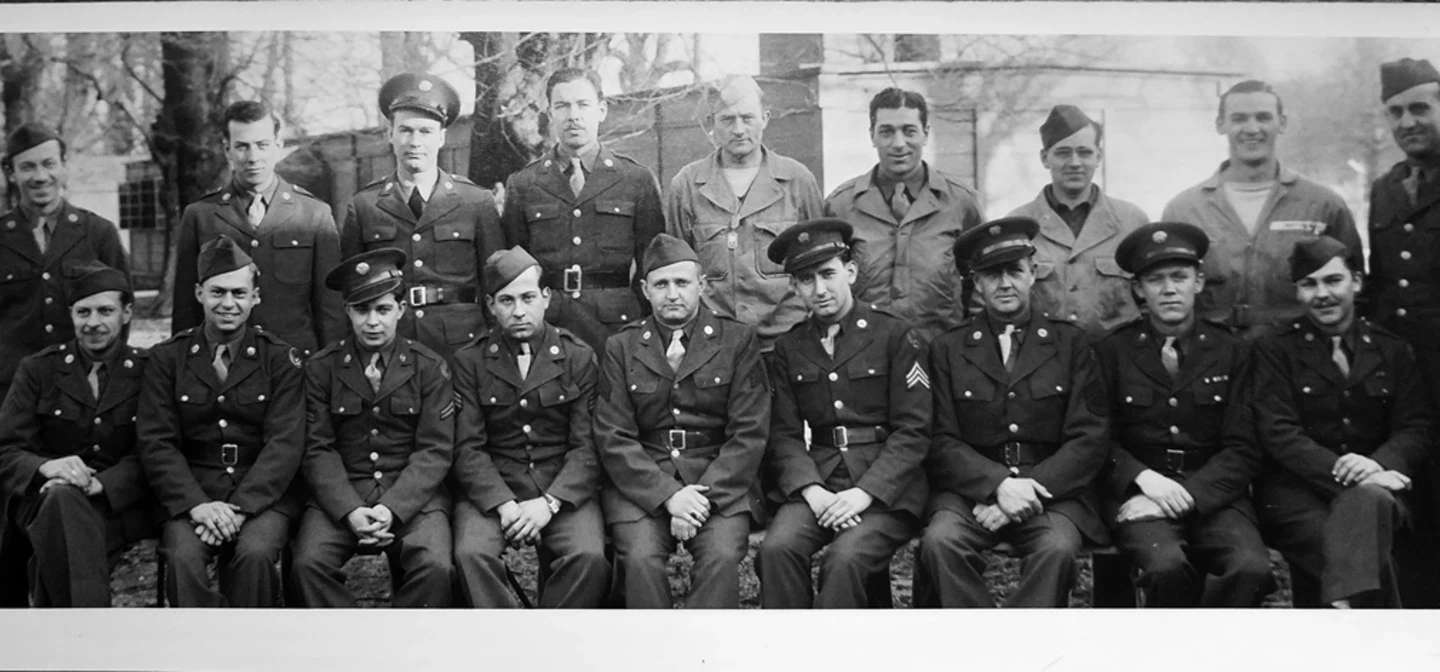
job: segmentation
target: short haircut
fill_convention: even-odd
[[[894,87],[889,87],[876,94],[871,100],[869,106],[869,117],[870,127],[873,131],[876,124],[876,117],[878,109],[896,109],[909,108],[918,110],[922,126],[928,128],[928,106],[925,98],[919,93]]]
[[[1217,118],[1225,118],[1225,101],[1231,94],[1267,93],[1275,97],[1277,106],[1277,114],[1283,115],[1283,99],[1268,83],[1258,80],[1245,80],[1232,86],[1221,95],[1217,112]]]
[[[710,120],[713,124],[715,112],[725,105],[726,94],[731,92],[738,93],[742,92],[753,93],[763,109],[765,96],[763,90],[753,77],[743,75],[732,75],[727,77],[716,87],[714,98],[709,102]]]
[[[579,68],[567,67],[558,70],[551,74],[546,83],[546,96],[548,101],[556,86],[573,81],[584,80],[591,84],[596,93],[597,99],[604,100],[604,95],[599,76],[593,71]]]
[[[230,140],[229,131],[230,122],[253,123],[269,118],[272,120],[276,137],[278,138],[282,125],[278,116],[264,104],[258,101],[246,101],[234,102],[226,108],[223,119],[222,132],[226,141]]]

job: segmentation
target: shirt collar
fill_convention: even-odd
[[[53,233],[59,223],[64,205],[64,200],[57,200],[56,204],[49,212],[38,209],[21,202],[19,208],[23,216],[23,221],[28,222],[33,230],[35,225],[43,215],[47,227]]]
[[[394,355],[399,344],[401,338],[398,334],[389,343],[379,349],[380,356],[380,364],[381,368],[385,368],[393,361]],[[369,364],[370,355],[378,351],[368,349],[361,345],[357,338],[354,345],[363,367]]]
[[[987,311],[983,313],[984,317],[992,335],[997,337],[1004,332],[1006,324],[1015,324],[1014,336],[1023,340],[1024,331],[1029,325],[1034,310],[1032,306],[1027,312],[1021,314],[1016,320],[1003,322],[995,319]]]
[[[918,197],[928,181],[929,176],[928,165],[922,161],[920,165],[920,169],[903,182],[912,200]],[[878,186],[887,199],[892,196],[895,185],[900,183],[888,175],[879,171],[878,163],[873,169],[872,182]]]
[[[419,180],[408,181],[397,172],[396,179],[400,186],[402,196],[408,201],[411,193],[416,187],[420,188],[422,198],[428,202],[429,198],[433,193],[435,186],[438,182],[439,172],[438,168],[427,175],[422,175]]]
[[[1084,208],[1093,208],[1098,202],[1100,194],[1100,188],[1092,182],[1085,200],[1072,207],[1060,202],[1054,193],[1054,189],[1053,184],[1045,186],[1042,191],[1047,202],[1051,209],[1058,213],[1065,211],[1078,210]]]
[[[257,191],[253,191],[245,188],[237,184],[232,185],[236,193],[244,195],[247,199],[257,194],[261,197],[264,204],[268,206],[272,203],[280,181],[278,176],[272,176],[270,183]]]
[[[699,315],[697,311],[697,315],[689,322],[678,330],[683,333],[682,342],[687,343],[691,342],[694,330],[699,320]],[[657,319],[656,323],[661,336],[663,337],[662,346],[668,348],[672,335],[677,330],[661,323]]]
[[[589,148],[580,153],[579,158],[583,169],[587,175],[593,172],[593,167],[600,151],[600,145],[597,141]],[[570,157],[562,152],[557,144],[555,151],[555,158],[561,163],[564,170],[569,170]]]

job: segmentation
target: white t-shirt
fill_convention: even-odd
[[[1253,237],[1256,230],[1260,214],[1269,198],[1271,192],[1277,183],[1273,181],[1255,183],[1247,182],[1224,182],[1224,191],[1228,201],[1239,215],[1242,222]]]
[[[722,169],[725,177],[737,198],[744,198],[757,175],[760,167],[758,166],[743,168],[726,168]]]

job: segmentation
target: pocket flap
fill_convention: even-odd
[[[558,204],[552,203],[541,203],[527,206],[524,213],[527,222],[531,222],[549,219],[557,218],[560,212],[560,208]]]
[[[611,200],[603,201],[597,200],[595,203],[595,212],[598,214],[605,214],[621,216],[633,216],[635,211],[635,201]]]
[[[1095,260],[1095,266],[1098,273],[1108,276],[1126,278],[1131,275],[1123,271],[1113,257],[1097,257]]]
[[[578,387],[571,385],[562,385],[557,381],[553,381],[542,386],[538,391],[541,407],[551,407],[561,405],[573,401],[579,394]]]
[[[276,249],[299,248],[309,248],[314,246],[315,231],[297,230],[295,231],[285,231],[277,232],[271,236],[271,246]]]
[[[437,223],[432,231],[435,242],[454,241],[473,241],[475,237],[473,224],[469,222],[453,222],[449,223]]]

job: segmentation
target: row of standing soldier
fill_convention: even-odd
[[[711,330],[725,331],[731,317],[758,329],[755,347],[775,371],[783,370],[776,350],[780,335],[814,329],[824,320],[805,320],[806,310],[821,312],[804,300],[784,270],[784,257],[769,257],[764,252],[796,222],[825,214],[840,218],[852,226],[858,310],[874,303],[885,308],[872,318],[844,317],[880,323],[889,312],[916,332],[902,339],[922,348],[945,331],[963,323],[967,306],[961,290],[964,276],[951,254],[960,232],[984,230],[975,192],[920,159],[929,130],[926,102],[918,94],[889,88],[871,100],[871,138],[880,159],[873,170],[843,184],[822,205],[814,178],[800,164],[766,149],[760,142],[768,116],[754,82],[740,77],[723,85],[711,121],[712,138],[720,145],[715,154],[685,167],[672,182],[663,206],[652,172],[598,144],[596,132],[606,110],[597,80],[589,72],[559,71],[547,84],[552,128],[557,136],[556,151],[509,178],[504,213],[498,213],[490,192],[437,169],[436,159],[446,128],[458,112],[458,96],[442,79],[408,74],[393,79],[381,90],[381,107],[390,121],[390,138],[397,162],[397,173],[368,186],[353,198],[338,230],[322,202],[273,175],[279,121],[255,103],[238,103],[226,113],[226,148],[234,178],[225,188],[188,207],[180,231],[178,269],[199,269],[200,248],[223,233],[255,257],[259,295],[253,322],[266,328],[255,343],[274,343],[275,353],[265,368],[281,378],[285,362],[295,363],[352,332],[343,325],[340,293],[324,288],[322,272],[337,266],[340,259],[386,248],[400,249],[407,263],[397,327],[400,336],[453,361],[458,347],[500,337],[503,329],[487,335],[487,318],[480,304],[483,261],[493,251],[520,245],[535,255],[540,269],[534,285],[554,290],[546,317],[556,326],[563,327],[596,352],[605,353],[605,338],[651,310],[636,291],[645,279],[642,251],[666,228],[695,252],[707,286],[705,302],[720,315]],[[1360,269],[1358,235],[1344,203],[1332,192],[1283,168],[1274,157],[1275,141],[1286,125],[1281,98],[1264,84],[1251,81],[1234,86],[1220,99],[1216,130],[1229,138],[1231,156],[1212,178],[1181,194],[1167,207],[1163,219],[1195,223],[1204,231],[1209,248],[1197,309],[1201,318],[1221,320],[1250,341],[1265,334],[1272,325],[1301,313],[1288,259],[1296,242],[1323,236],[1344,243],[1350,268]],[[1034,278],[1035,314],[1049,313],[1095,336],[1138,315],[1129,273],[1121,265],[1116,246],[1147,219],[1137,208],[1103,194],[1090,180],[1102,156],[1102,128],[1071,106],[1057,106],[1041,129],[1041,157],[1054,178],[1035,201],[1014,213],[1036,221]],[[112,224],[64,201],[62,194],[65,156],[63,140],[33,124],[14,134],[7,147],[7,172],[21,190],[21,208],[5,216],[0,242],[5,261],[4,324],[0,326],[0,359],[10,373],[25,355],[53,343],[43,354],[58,363],[85,347],[84,325],[77,341],[63,307],[81,297],[65,293],[66,282],[78,282],[87,261],[100,261],[125,273],[125,260]],[[1367,396],[1387,400],[1402,389],[1397,382],[1375,382],[1375,378],[1419,370],[1427,383],[1435,365],[1434,343],[1422,336],[1434,310],[1429,223],[1438,194],[1433,173],[1437,150],[1434,116],[1437,76],[1427,62],[1407,59],[1381,67],[1383,96],[1397,142],[1410,158],[1375,183],[1371,207],[1372,253],[1361,309],[1409,340],[1419,352],[1420,367],[1404,367],[1389,357],[1377,375],[1357,383]],[[776,520],[797,519],[794,504],[806,503],[817,520],[833,531],[884,517],[857,515],[864,511],[904,511],[888,535],[898,537],[923,527],[920,583],[938,582],[916,602],[962,603],[946,597],[945,582],[977,561],[961,543],[960,561],[945,552],[957,550],[955,533],[929,543],[932,528],[959,527],[974,533],[992,523],[1004,527],[995,509],[947,504],[944,495],[953,494],[960,502],[995,500],[1010,521],[1028,521],[1042,508],[1047,520],[1061,515],[1092,541],[1103,540],[1106,527],[1079,514],[1067,516],[1060,501],[1052,511],[1041,506],[1041,485],[1017,500],[1012,487],[1035,478],[1009,478],[980,484],[968,495],[958,484],[941,491],[926,505],[913,503],[915,487],[881,493],[861,485],[872,462],[893,467],[897,459],[871,456],[852,466],[850,439],[835,440],[856,428],[869,442],[855,442],[890,456],[890,443],[902,444],[906,433],[888,423],[850,427],[838,417],[808,425],[830,428],[831,438],[813,437],[812,454],[826,473],[818,484],[829,494],[816,503],[813,488],[778,490],[793,506],[778,508]],[[32,543],[44,526],[34,525],[34,501],[42,487],[70,470],[89,492],[105,479],[79,475],[107,467],[108,444],[92,435],[108,429],[106,417],[114,416],[116,444],[109,458],[133,469],[135,462],[126,460],[125,411],[137,409],[139,393],[123,387],[153,355],[128,349],[122,336],[104,355],[119,358],[98,370],[105,385],[89,395],[88,404],[64,405],[62,386],[6,375],[5,382],[26,380],[41,396],[6,403],[5,447],[35,450],[48,460],[7,458],[6,484],[17,524],[2,555],[15,558],[16,537]],[[616,594],[635,604],[650,604],[659,595],[658,583],[628,578],[653,575],[656,560],[679,539],[722,527],[708,520],[729,520],[740,513],[765,510],[755,499],[698,485],[708,470],[659,454],[647,457],[642,450],[625,462],[638,470],[631,475],[653,487],[649,497],[630,492],[604,511],[618,552]],[[499,528],[509,540],[541,540],[540,531],[556,513],[579,513],[589,499],[577,493],[573,502],[548,491],[554,477],[514,453],[493,458],[501,472],[525,463],[526,470],[508,476],[530,478],[530,487],[509,486],[514,497],[496,503],[494,487],[469,497],[480,527]],[[329,509],[330,519],[318,518],[334,528],[363,508],[364,520],[351,522],[352,544],[380,544],[396,515],[393,505],[380,506],[406,461],[387,465],[372,451],[373,482],[352,512],[336,510],[355,501],[324,503],[320,496],[302,517],[297,492],[266,492],[281,519],[299,519],[302,531],[309,511]],[[1267,540],[1287,555],[1298,575],[1296,603],[1313,603],[1325,573],[1323,555],[1288,549],[1269,529],[1281,530],[1296,538],[1309,537],[1326,518],[1308,510],[1272,517],[1262,499],[1259,518]],[[168,507],[167,513],[202,543],[236,538],[242,522],[255,528],[265,513],[233,499],[242,483],[233,477],[226,493],[205,495],[225,504],[204,509]],[[1184,518],[1191,506],[1206,511],[1202,496],[1157,475],[1186,468],[1140,469],[1117,458],[1106,474],[1123,493],[1141,494],[1169,517]],[[86,439],[66,446],[37,446],[37,434],[18,432],[19,418],[49,403],[60,419],[90,418]],[[678,440],[685,450],[714,451],[713,419],[698,417],[668,427],[681,427],[686,435],[604,437],[615,425],[602,427],[601,441],[632,441],[651,450]],[[175,337],[167,345],[202,334],[199,315],[205,300],[197,287],[197,301],[176,298]],[[1196,568],[1175,558],[1172,544],[1168,552],[1140,563],[1157,562],[1147,576],[1186,575],[1193,590]],[[259,457],[256,447],[217,441],[215,462],[222,470]],[[991,466],[1028,466],[1025,455],[1027,442],[1015,438]],[[716,533],[705,538],[726,536],[708,565],[735,566],[733,534]],[[113,492],[90,500],[111,528],[121,508]],[[1433,534],[1431,503],[1423,499],[1413,512],[1421,538]],[[1206,390],[1184,390],[1193,396],[1218,390],[1217,384],[1249,378],[1233,372],[1201,377]],[[272,388],[271,403],[292,413],[301,406],[297,401],[277,402],[304,386],[298,384]],[[1020,593],[1043,596],[1034,603],[1048,603],[1064,587],[1063,577]],[[1338,597],[1329,591],[1326,603],[1357,596],[1385,603],[1391,596],[1377,587]],[[1079,542],[1073,533],[1037,537],[1039,546],[1068,548]],[[415,516],[449,506],[415,501],[401,518],[408,525]],[[672,515],[669,530],[636,522],[654,519],[661,501]],[[930,382],[927,366],[912,366],[919,379],[905,369],[907,389]],[[725,603],[729,588],[710,593],[697,589],[696,603]],[[64,559],[36,563],[36,583],[44,583],[42,568],[61,572],[68,564]],[[1343,474],[1350,482],[1374,475],[1369,465],[1347,466]],[[59,587],[47,592],[36,586],[37,602],[64,603]],[[571,463],[568,452],[536,459],[541,466]],[[473,571],[475,585],[494,578],[495,564]],[[268,584],[248,589],[261,604],[274,592]],[[648,341],[648,321],[621,332]],[[464,414],[486,408],[478,398],[473,406],[461,403],[447,410]],[[600,396],[597,415],[618,398],[609,390]],[[178,539],[162,544],[171,558],[184,552]],[[254,549],[237,546],[225,550],[230,562]],[[776,566],[775,554],[762,547],[761,567]],[[984,284],[976,281],[978,299],[968,305],[973,311],[984,303]],[[682,396],[706,397],[704,379]],[[129,531],[101,546],[112,551],[122,546]],[[509,398],[519,405],[544,403],[511,392]],[[836,493],[835,470],[853,486]],[[459,546],[462,508],[456,505],[453,517]],[[660,466],[674,484],[658,476],[641,458]],[[257,554],[256,568],[271,556],[270,543]],[[768,550],[779,548],[785,535],[772,532]],[[750,374],[740,368],[739,378],[718,376],[730,387]],[[564,566],[550,547],[547,568]],[[587,540],[570,545],[593,554],[594,544]],[[845,603],[855,595],[828,601],[822,585],[821,603]],[[84,388],[74,388],[69,401],[84,401]],[[1070,400],[1076,391],[1060,383],[1060,396]],[[1280,468],[1305,474],[1316,464]],[[1175,358],[1188,361],[1183,337]],[[300,554],[296,573],[313,566]],[[1348,401],[1351,391],[1342,382],[1334,386]],[[3,581],[14,601],[17,580]],[[1422,591],[1410,604],[1425,604],[1431,598]],[[1105,375],[1118,375],[1118,364],[1100,368]],[[1317,464],[1321,457],[1308,450],[1296,450]],[[1238,390],[1208,396],[1235,400]],[[176,567],[173,583],[184,582],[184,569]],[[188,274],[177,287],[199,286]],[[1060,326],[1044,330],[1055,335],[1074,331]],[[780,456],[783,441],[777,437],[770,449]],[[444,413],[447,407],[421,406],[425,412]],[[1321,505],[1336,493],[1320,488]],[[862,372],[836,369],[824,372],[829,376]],[[1297,418],[1285,417],[1279,425],[1294,428]],[[1123,377],[1104,389],[1125,389]],[[1327,446],[1334,453],[1349,453],[1348,446]],[[628,358],[619,364],[628,373],[635,371]],[[362,467],[347,458],[345,467],[352,472]],[[664,321],[650,316],[658,335]],[[833,448],[846,456],[838,460],[824,448]],[[1200,561],[1200,575],[1216,572]],[[1145,319],[1124,328],[1144,330]],[[1301,392],[1305,396],[1325,388],[1311,386]],[[1150,591],[1165,594],[1152,577]],[[1035,327],[1029,339],[1046,340]],[[464,583],[468,570],[461,561],[459,572]],[[1351,465],[1360,458],[1330,459]],[[622,349],[619,355],[635,358],[641,355]],[[829,336],[834,349],[844,336]],[[812,533],[800,547],[817,543]],[[163,502],[167,487],[155,485]],[[611,512],[634,507],[634,515]],[[1406,463],[1401,470],[1413,472],[1419,467]],[[1414,396],[1405,396],[1405,405],[1418,403]],[[976,471],[964,470],[964,478],[976,478]],[[690,538],[692,549],[707,544]],[[91,455],[86,444],[102,447]],[[729,358],[737,367],[749,361]],[[1169,433],[1180,436],[1180,422]],[[1029,340],[1022,328],[1018,343]],[[677,401],[672,414],[683,416]],[[434,360],[415,354],[415,362]],[[205,603],[178,598],[180,604]],[[937,406],[937,424],[945,413]],[[1351,344],[1357,363],[1363,359]],[[43,544],[35,544],[38,561]],[[773,436],[786,435],[775,426]]]

